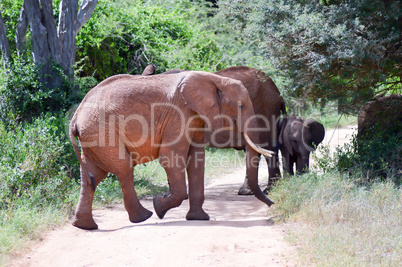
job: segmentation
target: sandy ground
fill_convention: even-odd
[[[240,168],[229,174],[217,179],[213,183],[206,187],[204,209],[211,216],[211,221],[186,221],[185,216],[188,209],[188,200],[184,201],[182,205],[168,212],[163,220],[158,219],[155,214],[147,221],[137,224],[130,223],[123,205],[119,205],[112,209],[94,210],[94,218],[99,226],[99,230],[89,231],[78,229],[69,224],[61,228],[48,232],[43,241],[22,257],[13,261],[11,266],[169,266],[294,266],[297,253],[295,246],[291,246],[284,240],[285,228],[275,224],[274,220],[267,217],[267,206],[252,196],[238,196],[237,191],[243,181],[245,173],[245,168]],[[332,148],[348,141],[354,126],[334,132],[327,131],[324,143]],[[261,186],[266,183],[267,171],[264,164],[260,173]],[[146,208],[153,210],[152,199],[142,199],[142,203]]]
[[[330,150],[334,152],[336,147],[338,146],[342,146],[346,143],[350,142],[353,134],[357,134],[357,125],[351,125],[337,129],[330,129],[326,131],[325,137],[322,143],[322,144],[330,147]]]

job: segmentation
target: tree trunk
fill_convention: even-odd
[[[28,23],[30,27],[32,48],[33,52],[33,62],[41,68],[41,72],[42,82],[46,84],[48,88],[52,89],[60,87],[62,81],[60,76],[52,65],[55,64],[60,65],[68,77],[73,78],[74,72],[73,66],[75,61],[76,39],[76,35],[81,28],[90,18],[96,6],[98,0],[82,0],[80,8],[78,8],[78,0],[61,0],[59,8],[59,12],[58,27],[53,13],[52,0],[24,0],[24,2],[17,25],[16,39],[18,52],[20,55],[23,51],[23,44],[26,36]]]
[[[7,66],[10,59],[11,54],[10,52],[10,48],[6,33],[4,22],[0,11],[0,47],[2,54],[2,55],[4,59]]]
[[[20,57],[24,52],[24,44],[26,41],[26,35],[28,28],[29,23],[28,19],[24,5],[23,5],[21,9],[19,18],[17,22],[16,35],[16,42],[17,52]]]

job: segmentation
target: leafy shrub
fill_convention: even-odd
[[[400,185],[402,181],[402,164],[401,160],[402,156],[402,141],[401,134],[397,135],[390,135],[384,132],[388,130],[376,128],[378,129],[370,132],[370,137],[367,136],[359,138],[354,135],[351,144],[346,144],[338,153],[338,167],[340,171],[347,171],[354,174],[357,171],[362,173],[365,180],[361,182],[368,182],[378,178],[385,179],[390,179]]]
[[[1,156],[0,161],[0,209],[23,202],[35,203],[35,206],[42,206],[52,202],[61,203],[68,198],[71,188],[75,186],[75,180],[71,177],[78,177],[78,163],[69,141],[64,134],[64,122],[62,117],[56,117],[48,115],[34,120],[32,124],[25,123],[19,126],[13,131],[6,131],[4,125],[0,125],[0,152]]]
[[[37,67],[31,62],[20,59],[16,59],[13,63],[11,68],[8,70],[3,69],[2,75],[3,79],[0,89],[0,112],[1,120],[8,126],[9,123],[16,121],[27,120],[31,120],[34,115],[38,115],[44,109],[45,101],[51,97],[51,91],[47,90],[39,81],[39,73]]]
[[[13,61],[9,69],[0,69],[0,119],[7,128],[13,128],[21,122],[27,121],[30,122],[34,118],[45,112],[59,112],[68,108],[81,100],[87,91],[97,83],[92,77],[77,78],[72,81],[67,77],[59,66],[53,66],[55,73],[63,78],[63,85],[59,88],[53,89],[49,89],[40,82],[39,68],[30,60],[26,60],[22,58],[16,57]]]
[[[199,14],[196,8],[196,4],[192,4],[193,8],[188,9],[179,4],[163,5],[145,4],[141,1],[121,1],[100,1],[97,6],[91,18],[83,27],[77,35],[77,59],[82,61],[82,76],[94,75],[98,80],[102,80],[112,75],[121,73],[140,74],[146,65],[152,63],[158,65],[158,72],[162,72],[168,69],[175,68],[205,70],[220,68],[221,54],[217,44],[206,30],[197,25],[202,22],[196,20]]]

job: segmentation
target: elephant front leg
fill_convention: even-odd
[[[309,154],[307,155],[303,155],[299,154],[301,155],[297,155],[296,164],[296,169],[297,173],[306,173],[309,167]]]
[[[187,170],[189,187],[189,201],[190,207],[189,211],[186,216],[186,220],[209,220],[210,216],[203,210],[202,206],[204,202],[204,179],[205,157],[205,152],[204,147],[200,147],[190,146]]]
[[[248,167],[247,165],[246,169],[246,177],[244,177],[244,180],[243,185],[242,185],[237,193],[240,196],[244,196],[253,195],[253,193],[250,188],[250,186],[248,183],[247,175],[253,175],[253,173],[257,173],[255,174],[258,175],[258,170],[259,162],[256,162],[257,166]],[[253,168],[256,169],[257,169],[257,172],[254,172]],[[258,161],[259,161],[260,154],[258,157]]]
[[[285,152],[283,152],[283,170],[291,175],[294,175],[293,167],[294,163],[294,161],[289,153]]]
[[[266,194],[275,186],[278,181],[279,181],[280,177],[279,160],[278,153],[275,153],[272,158],[266,157],[265,156],[268,167],[268,182],[267,186],[264,190],[263,192]]]
[[[246,176],[243,183],[243,184],[239,190],[238,193],[238,195],[253,195],[253,194],[249,186],[248,181]]]

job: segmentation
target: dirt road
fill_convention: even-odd
[[[283,241],[284,229],[266,216],[267,207],[253,196],[237,196],[237,191],[243,181],[245,173],[244,167],[218,179],[207,187],[205,191],[206,198],[204,208],[211,217],[211,221],[186,221],[185,216],[189,206],[187,200],[179,207],[168,212],[163,220],[158,219],[155,214],[147,221],[137,224],[131,224],[122,204],[112,209],[100,210],[94,210],[94,217],[99,226],[99,230],[91,231],[80,230],[68,224],[61,228],[47,233],[44,240],[25,256],[13,262],[11,266],[165,266],[293,266],[297,248]],[[327,132],[324,144],[333,147],[347,141],[346,134],[350,135],[352,128],[350,130],[337,131],[332,139],[333,130]],[[264,164],[260,174],[260,182],[266,183],[266,167]],[[146,208],[153,210],[151,199],[145,199],[141,201]]]
[[[266,216],[267,207],[252,196],[237,196],[237,191],[244,178],[245,170],[241,169],[223,177],[207,187],[205,191],[206,199],[204,207],[211,217],[211,221],[186,221],[185,216],[189,206],[187,200],[179,207],[168,212],[162,221],[155,214],[147,221],[137,224],[130,223],[127,214],[122,205],[106,210],[94,210],[94,218],[99,226],[99,230],[91,231],[81,230],[69,225],[48,233],[44,241],[23,258],[13,263],[14,266],[167,266],[282,266],[289,265],[286,255],[293,253],[295,248],[288,245],[283,239],[284,231]],[[151,199],[146,199],[141,201],[146,208],[153,210]]]

